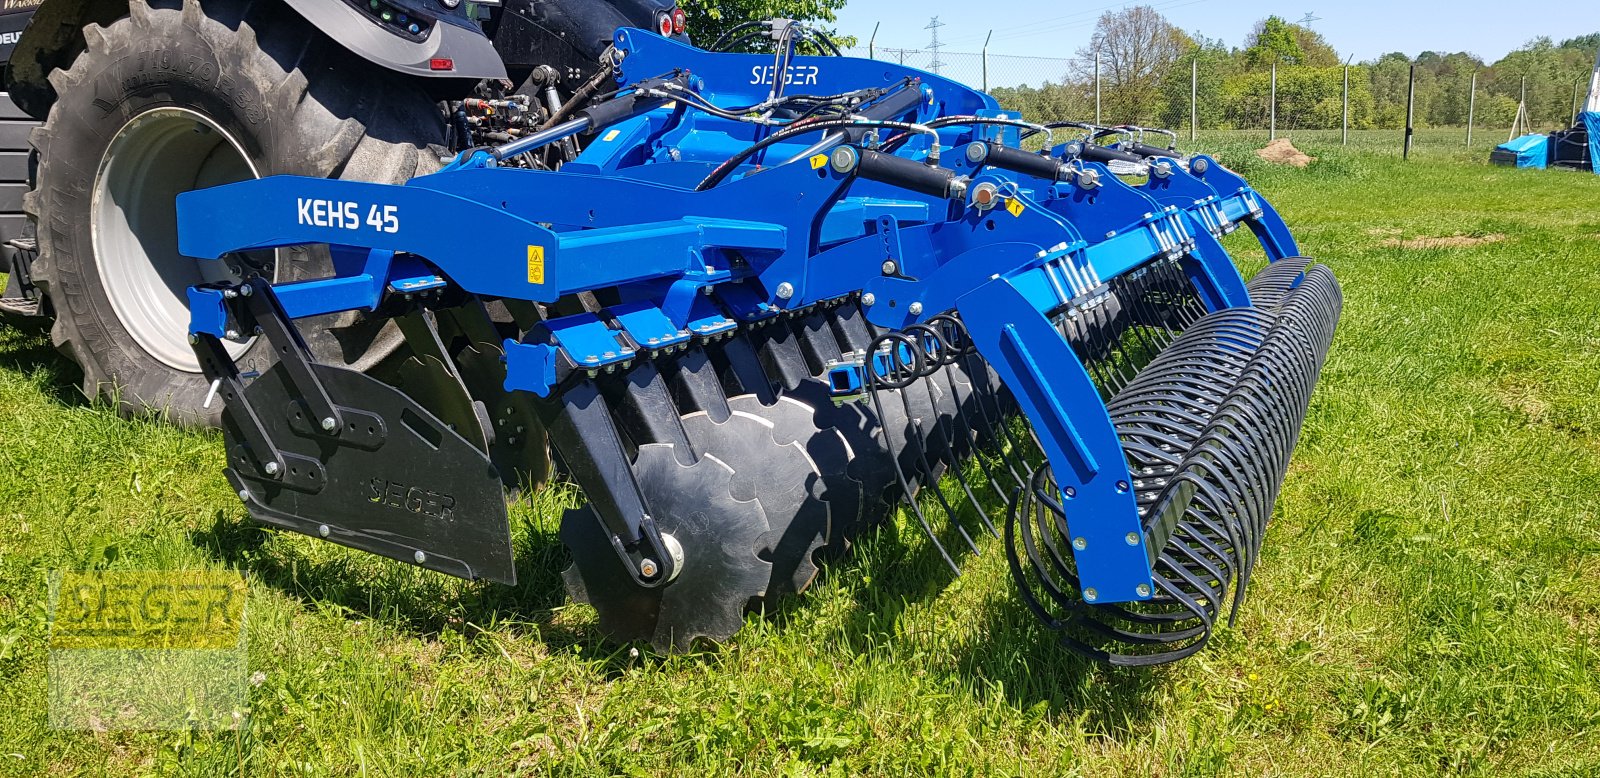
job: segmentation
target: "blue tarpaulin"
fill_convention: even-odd
[[[1516,168],[1533,168],[1544,169],[1548,167],[1549,157],[1549,139],[1547,135],[1535,135],[1529,134],[1500,145],[1497,149],[1516,154]]]
[[[1587,112],[1582,114],[1582,122],[1587,130],[1591,165],[1596,174],[1600,174],[1600,112]]]

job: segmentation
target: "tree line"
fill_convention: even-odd
[[[1103,122],[1185,127],[1190,123],[1191,73],[1198,72],[1198,124],[1201,129],[1265,129],[1270,121],[1273,65],[1277,70],[1277,126],[1281,129],[1337,129],[1343,122],[1346,67],[1339,53],[1318,32],[1273,16],[1258,22],[1241,48],[1180,30],[1148,5],[1103,13],[1090,44],[1078,51],[1059,78],[1039,85],[992,89],[1002,105],[1047,120],[1094,118],[1094,68],[1098,54]],[[1398,51],[1349,66],[1350,126],[1354,129],[1399,129],[1405,125],[1408,82],[1412,65],[1416,66],[1416,121],[1418,126],[1462,127],[1468,120],[1474,74],[1477,80],[1475,122],[1482,127],[1510,127],[1525,93],[1529,117],[1535,128],[1567,127],[1573,120],[1575,88],[1586,91],[1600,39],[1600,32],[1559,42],[1539,37],[1491,64],[1467,52],[1424,52],[1414,57]]]

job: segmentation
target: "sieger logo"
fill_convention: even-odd
[[[381,478],[373,478],[368,485],[367,502],[399,509],[431,518],[447,521],[453,519],[456,502],[452,496],[428,490],[421,487],[411,486]]]
[[[812,65],[792,65],[785,70],[785,86],[814,86],[818,84],[820,73],[820,67]],[[777,69],[770,65],[751,67],[752,79],[749,83],[753,85],[771,86]]]

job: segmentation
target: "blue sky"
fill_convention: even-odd
[[[1224,0],[1146,0],[1178,27],[1238,46],[1257,20],[1274,13],[1295,22],[1310,13],[1321,19],[1310,24],[1344,55],[1354,54],[1358,62],[1393,50],[1414,54],[1427,50],[1472,52],[1491,62],[1540,34],[1560,40],[1600,30],[1600,1],[1576,0],[1554,4],[1477,0],[1311,0],[1239,2]],[[921,0],[911,3],[900,0],[851,0],[839,16],[839,32],[858,36],[864,46],[878,21],[883,24],[876,37],[879,47],[924,48],[931,37],[924,28],[935,14],[947,25],[939,30],[949,52],[975,52],[981,49],[986,31],[995,29],[990,52],[1034,56],[1070,56],[1089,40],[1095,20],[1105,11],[1138,4],[1098,0],[1066,2],[1059,0]]]

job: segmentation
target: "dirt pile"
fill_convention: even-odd
[[[1262,159],[1270,163],[1288,165],[1300,168],[1304,168],[1310,165],[1316,159],[1297,149],[1288,138],[1281,138],[1272,141],[1264,148],[1257,150],[1256,154]]]

